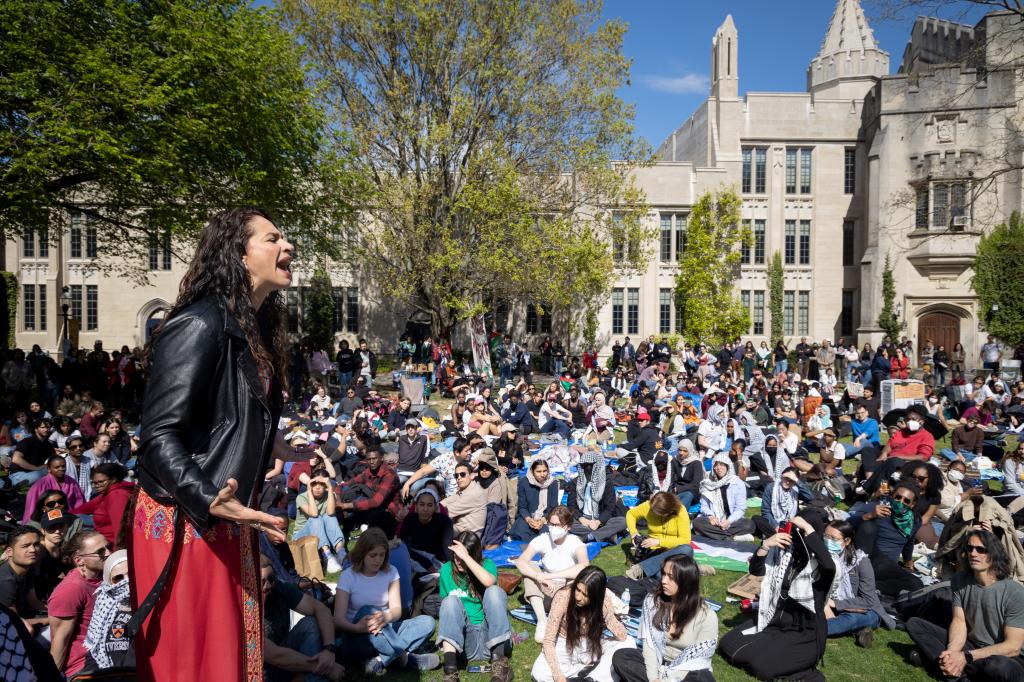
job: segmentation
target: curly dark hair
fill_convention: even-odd
[[[987,554],[991,565],[991,570],[999,581],[1013,576],[1013,569],[1008,555],[1002,543],[994,533],[980,528],[975,528],[965,534],[961,547],[963,555],[963,566],[970,567],[969,556],[966,549],[969,541],[972,537],[977,538],[987,550]]]
[[[287,334],[287,312],[283,294],[276,290],[267,297],[258,311],[254,309],[251,298],[252,280],[242,261],[252,230],[249,223],[259,216],[273,223],[270,213],[264,209],[250,206],[223,211],[213,216],[203,230],[193,259],[181,282],[177,300],[153,334],[147,347],[147,353],[165,324],[186,307],[208,296],[221,296],[225,301],[229,312],[238,322],[244,334],[261,376],[275,380],[287,389],[288,364],[290,357]]]

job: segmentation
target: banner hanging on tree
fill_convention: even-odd
[[[473,355],[473,364],[475,373],[481,377],[491,378],[493,374],[490,359],[490,349],[487,337],[485,320],[481,314],[470,318],[470,337]]]

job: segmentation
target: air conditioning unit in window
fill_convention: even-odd
[[[952,218],[952,222],[951,231],[963,231],[970,225],[969,217],[965,215],[960,216],[956,216]]]

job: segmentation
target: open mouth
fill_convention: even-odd
[[[277,270],[281,273],[285,275],[290,280],[292,275],[291,268],[291,258],[286,258],[279,261],[277,265]]]

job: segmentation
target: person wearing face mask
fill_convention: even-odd
[[[915,536],[920,526],[920,520],[915,512],[917,504],[918,490],[915,482],[901,480],[889,496],[871,502],[855,505],[850,511],[848,518],[855,528],[857,546],[868,554],[873,566],[879,591],[895,598],[904,590],[913,591],[922,587],[922,582],[912,571]]]
[[[865,491],[870,494],[876,491],[881,480],[886,480],[908,461],[928,461],[935,452],[935,438],[924,426],[925,415],[922,407],[916,405],[907,409],[904,425],[893,433],[876,458],[867,450],[862,451],[862,468],[873,475],[863,485]]]
[[[566,507],[558,505],[547,516],[547,529],[529,542],[515,562],[516,567],[524,577],[524,597],[537,615],[536,642],[543,642],[546,628],[546,612],[543,599],[552,597],[568,580],[572,580],[589,562],[586,545],[576,536],[569,533],[572,522],[572,514]]]
[[[855,529],[849,521],[837,520],[828,524],[823,531],[824,544],[838,567],[832,593],[825,607],[828,635],[832,637],[855,633],[855,640],[858,646],[870,649],[874,638],[873,631],[883,622],[889,630],[895,627],[895,622],[885,611],[880,602],[876,588],[874,570],[867,554],[858,548],[855,542]]]
[[[958,460],[966,462],[970,462],[982,454],[985,436],[984,430],[980,428],[977,414],[972,414],[965,417],[964,423],[953,430],[951,440],[951,448],[945,448],[940,453],[950,461]]]
[[[575,520],[570,532],[588,541],[601,541],[610,542],[627,528],[623,509],[615,494],[614,487],[606,484],[606,466],[603,452],[596,449],[589,449],[580,454],[578,475],[568,487],[568,507]]]
[[[963,501],[984,495],[982,489],[974,487],[965,487],[964,482],[966,475],[967,466],[963,461],[955,460],[950,463],[948,468],[942,475],[943,484],[940,493],[940,501],[938,509],[933,518],[942,524],[948,523],[952,518],[954,509]]]

